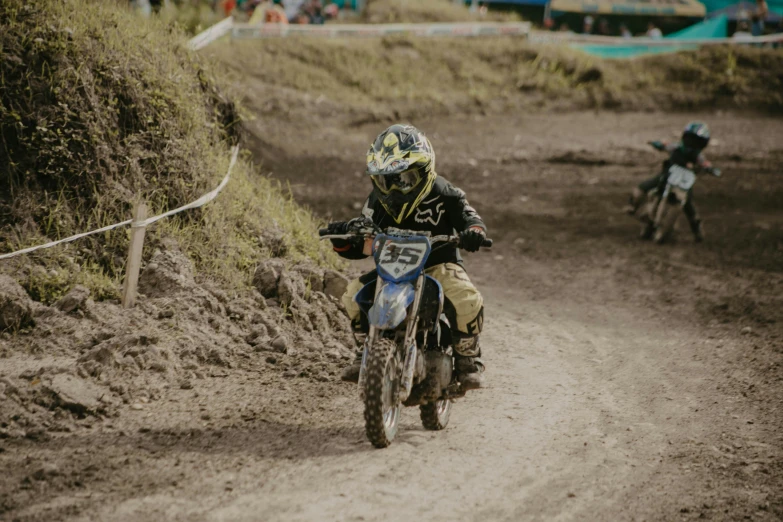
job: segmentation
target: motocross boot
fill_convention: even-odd
[[[480,357],[481,353],[478,335],[469,336],[461,335],[456,338],[454,343],[455,371],[458,380],[461,384],[463,389],[468,390],[477,389],[483,387],[483,378],[482,374],[485,369],[484,364]]]
[[[644,198],[644,192],[637,187],[635,187],[629,197],[629,204],[623,209],[627,214],[632,216],[635,215]]]
[[[353,336],[358,350],[355,354],[354,362],[349,366],[344,369],[341,375],[341,381],[358,383],[364,346],[367,337],[367,333],[363,331],[359,320],[357,319],[351,323]]]

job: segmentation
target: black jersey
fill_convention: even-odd
[[[465,193],[441,177],[437,177],[430,192],[416,208],[412,214],[398,224],[387,212],[373,192],[368,196],[361,214],[370,218],[383,230],[392,227],[406,230],[425,231],[434,235],[451,235],[475,226],[486,230],[486,226],[474,208],[468,203]],[[426,263],[426,268],[445,263],[461,263],[462,259],[456,246],[451,245],[434,251]],[[354,244],[348,250],[336,249],[341,256],[351,259],[359,259],[368,257],[362,253],[362,245]]]

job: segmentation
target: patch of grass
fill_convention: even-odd
[[[189,202],[214,188],[227,171],[230,147],[238,138],[239,111],[220,91],[208,64],[185,48],[186,36],[160,19],[145,20],[110,3],[67,0],[31,3],[20,0],[0,2],[0,251],[11,251],[129,219],[134,202],[144,199],[153,215]],[[294,261],[305,257],[330,266],[337,262],[315,238],[316,224],[310,214],[295,205],[285,191],[262,176],[245,160],[236,165],[231,183],[216,200],[204,208],[184,213],[150,227],[145,252],[146,258],[165,235],[175,237],[194,261],[199,274],[237,288],[248,283],[253,266],[271,255],[285,256]],[[115,297],[124,267],[130,230],[121,229],[2,263],[0,270],[18,274],[29,291],[40,300],[51,303],[75,284],[86,284],[97,298]],[[279,247],[272,249],[265,247],[263,237],[274,236]]]
[[[211,2],[201,0],[194,2],[184,2],[179,5],[172,3],[167,4],[161,12],[159,16],[165,22],[176,26],[189,35],[195,35],[202,31],[219,22],[224,18],[221,10],[212,8]]]
[[[587,108],[606,108],[616,110],[686,110],[704,108],[750,108],[774,112],[783,112],[783,53],[769,49],[718,47],[624,61],[604,60],[564,46],[534,46],[517,37],[447,38],[416,38],[407,36],[360,40],[344,39],[317,40],[294,38],[247,42],[218,43],[205,50],[238,73],[270,85],[324,97],[353,109],[397,116],[480,111],[504,111],[530,107]]]

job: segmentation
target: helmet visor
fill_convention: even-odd
[[[376,186],[382,193],[387,194],[393,191],[397,191],[406,194],[415,188],[422,179],[419,168],[413,168],[397,174],[376,174],[371,177]]]

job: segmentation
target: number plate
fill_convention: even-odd
[[[670,166],[667,183],[687,191],[692,188],[696,181],[696,176],[694,172],[686,168],[676,165]]]
[[[376,245],[375,258],[377,266],[382,275],[397,282],[411,279],[417,276],[426,261],[430,251],[430,245],[426,237],[397,238],[388,236],[378,236]]]

